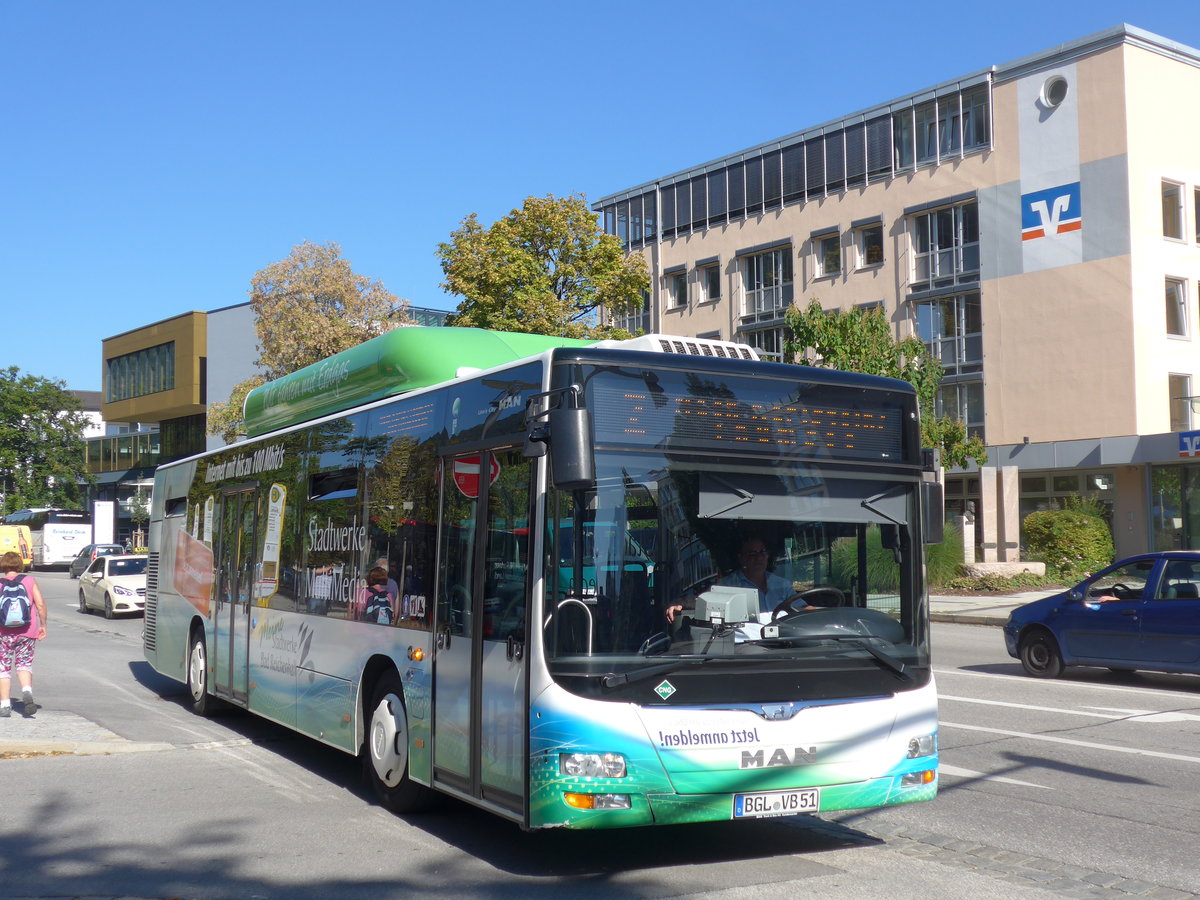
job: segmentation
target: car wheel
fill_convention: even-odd
[[[81,587],[79,594],[78,600],[79,604],[79,611],[84,614],[90,614],[90,607],[88,606],[84,592]]]
[[[365,776],[383,806],[395,813],[415,812],[428,807],[434,796],[430,789],[411,780],[408,773],[409,736],[400,680],[394,672],[389,671],[376,682],[366,714],[367,722],[364,743],[361,753]]]
[[[216,699],[207,692],[207,656],[205,639],[202,630],[197,628],[193,633],[187,661],[186,681],[193,711],[197,714],[203,716],[211,715],[215,708]]]
[[[1062,657],[1056,642],[1052,635],[1044,631],[1039,630],[1027,634],[1020,639],[1019,654],[1022,665],[1026,672],[1034,677],[1047,678],[1054,678],[1060,675],[1064,667]]]
[[[106,619],[113,619],[115,615],[111,598],[111,596],[106,592],[104,600],[104,615]]]

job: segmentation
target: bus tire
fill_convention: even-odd
[[[366,711],[366,728],[361,756],[365,776],[382,806],[395,813],[415,812],[429,807],[432,796],[431,790],[411,780],[408,773],[408,761],[409,735],[401,681],[394,671],[387,671],[375,682]]]
[[[186,683],[193,712],[206,717],[212,714],[215,708],[216,700],[207,690],[208,671],[207,666],[207,652],[203,629],[197,628],[192,631],[187,658],[186,673]]]

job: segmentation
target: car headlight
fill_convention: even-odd
[[[625,760],[620,754],[610,753],[560,753],[560,774],[576,777],[590,777],[621,778],[626,777],[627,772]]]
[[[127,588],[115,585],[112,585],[111,589],[113,593],[122,596],[134,596],[136,592]]]

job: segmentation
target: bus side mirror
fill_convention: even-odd
[[[925,544],[936,544],[941,543],[944,537],[944,508],[943,487],[941,483],[936,481],[921,481],[921,491],[923,534],[923,540]]]
[[[561,490],[574,490],[592,487],[595,481],[594,460],[592,449],[590,413],[585,407],[551,409],[548,414],[552,482],[555,488]]]

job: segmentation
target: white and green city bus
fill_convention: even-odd
[[[186,684],[197,713],[232,703],[360,758],[377,795],[393,811],[416,810],[439,791],[528,827],[599,828],[749,818],[879,806],[931,799],[937,790],[937,726],[923,553],[942,525],[933,455],[920,447],[916,397],[904,382],[760,361],[742,344],[655,336],[601,343],[466,329],[413,327],[393,332],[259,388],[246,399],[247,441],[158,468],[153,495],[144,653],[155,669]],[[752,535],[769,547],[773,571],[793,588],[773,610],[760,609],[759,592],[730,582],[739,543]],[[377,566],[389,568],[395,597],[384,623],[362,619],[367,576]]]

